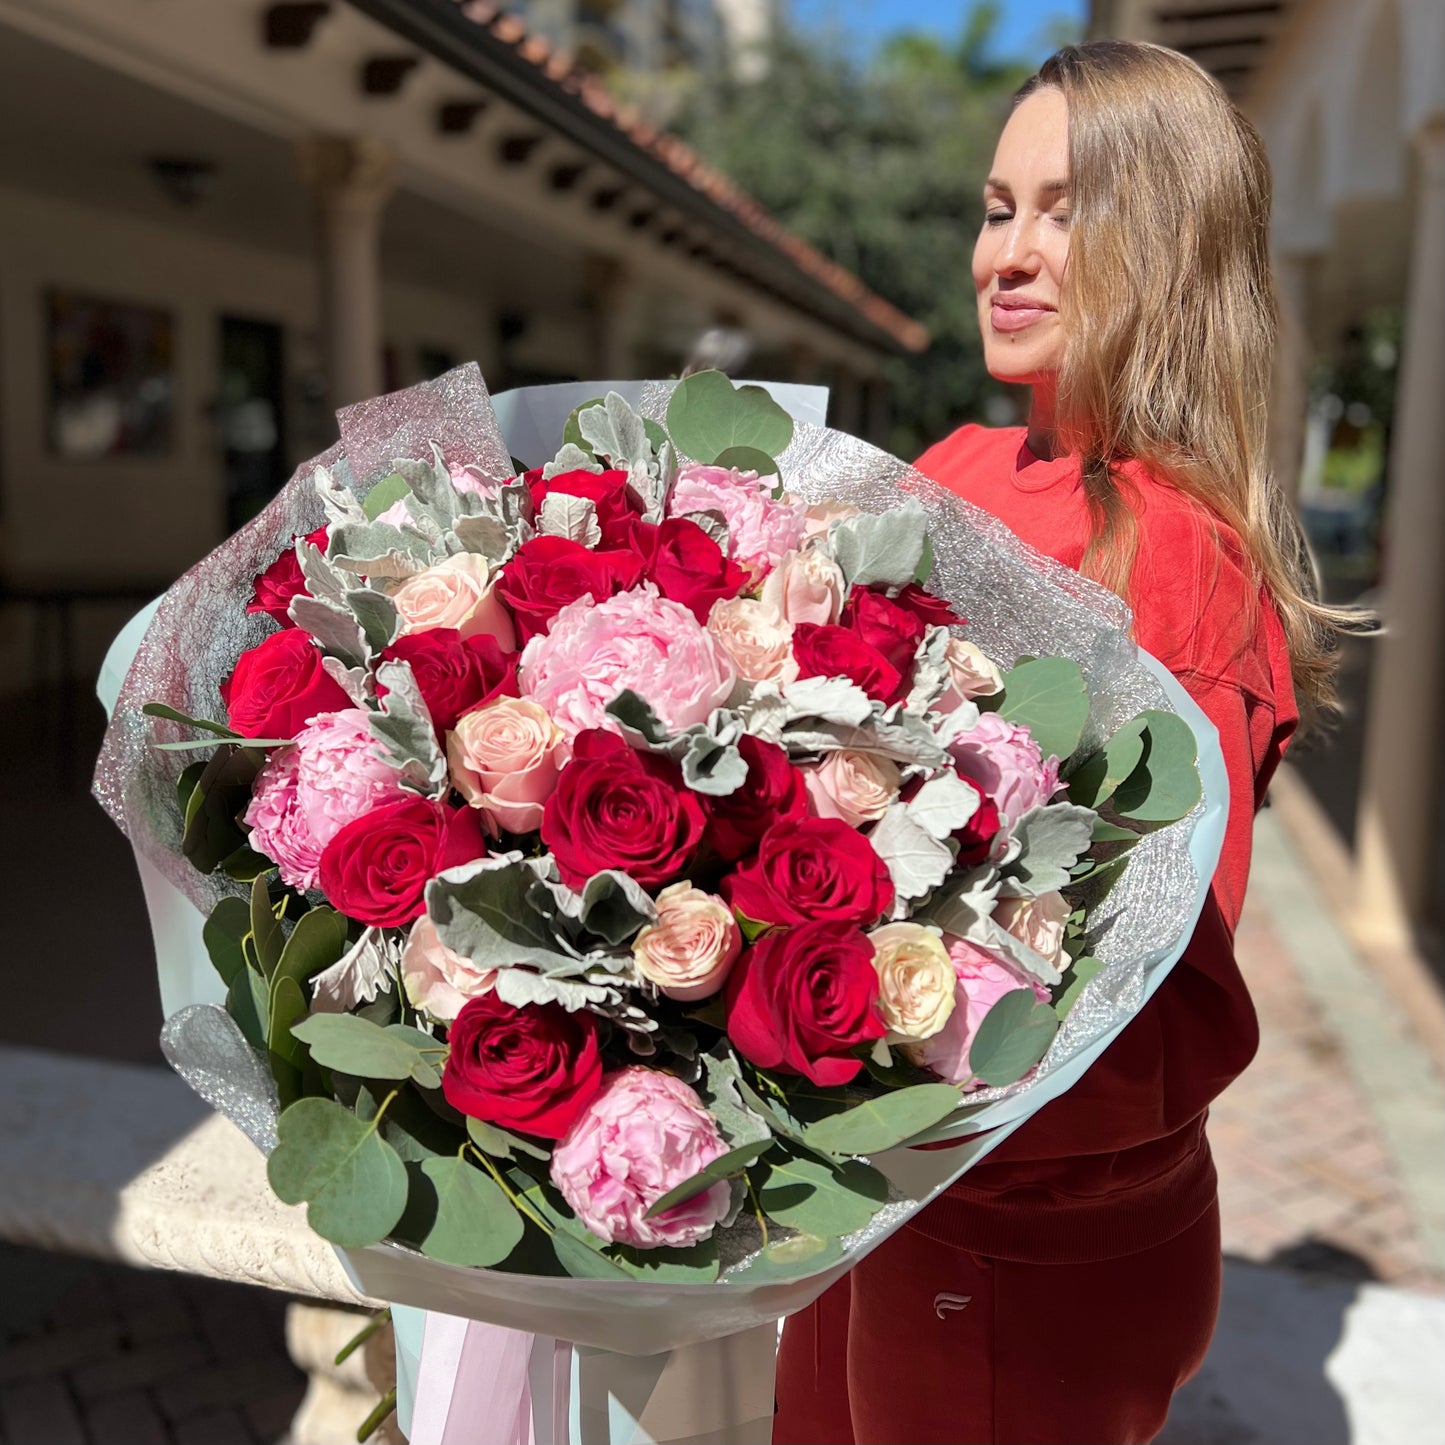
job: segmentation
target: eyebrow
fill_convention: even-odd
[[[1070,188],[1067,180],[1051,180],[1043,183],[1040,189],[1042,193],[1053,194],[1064,192]],[[985,183],[985,188],[994,190],[1002,194],[1012,196],[1013,191],[1006,181],[990,176]]]

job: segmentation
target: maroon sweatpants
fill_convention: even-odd
[[[1172,1394],[1202,1364],[1216,1321],[1221,1278],[1218,1204],[1181,1235],[1137,1254],[1086,1264],[1033,1264],[982,1258],[904,1227],[807,1310],[787,1320],[779,1357],[774,1445],[1130,1445],[1151,1440],[1165,1423]]]

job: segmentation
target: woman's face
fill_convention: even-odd
[[[1063,359],[1064,335],[1058,311],[1069,246],[1068,143],[1066,102],[1060,90],[1046,86],[1029,95],[1013,112],[1001,135],[984,193],[985,220],[974,250],[972,268],[987,369],[994,378],[1011,383],[1036,384],[1057,373]]]

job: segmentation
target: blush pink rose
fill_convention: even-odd
[[[482,633],[495,637],[504,653],[516,650],[515,631],[511,616],[495,592],[495,582],[486,558],[474,553],[460,553],[403,580],[389,595],[402,619],[402,635],[438,628],[456,629],[463,640]]]
[[[827,535],[835,524],[860,515],[860,510],[857,505],[834,499],[807,506],[804,511],[805,525],[805,540]]]
[[[1065,927],[1072,908],[1058,891],[1050,891],[1033,898],[1001,898],[994,909],[993,918],[1003,928],[1056,966],[1062,963]]]
[[[973,642],[954,637],[947,644],[944,657],[948,678],[944,691],[933,705],[935,711],[946,714],[953,712],[966,701],[996,693],[1003,687],[1001,670]]]
[[[543,708],[531,699],[502,697],[463,714],[447,737],[447,755],[453,784],[471,805],[481,809],[509,832],[530,832],[540,827],[545,801],[555,789],[566,737]]]
[[[969,1060],[970,1047],[986,1015],[1005,994],[1030,986],[1039,1002],[1048,1002],[1050,995],[1045,987],[1020,975],[1005,959],[963,938],[946,939],[957,982],[953,1012],[938,1033],[920,1043],[905,1045],[904,1052],[917,1066],[930,1069],[946,1082],[967,1085],[973,1078]]]
[[[435,1019],[445,1022],[453,1021],[467,1001],[491,991],[495,983],[496,969],[479,969],[469,960],[442,943],[431,920],[423,915],[412,926],[401,956],[402,983],[411,1004]]]
[[[379,806],[408,798],[397,770],[378,756],[367,712],[359,708],[320,714],[301,730],[292,746],[274,751],[258,775],[244,820],[252,829],[251,846],[275,862],[284,882],[303,890],[319,886],[320,854],[346,824]]]
[[[667,997],[684,1002],[696,1001],[719,992],[741,951],[741,933],[732,910],[720,899],[683,881],[664,888],[657,898],[657,921],[642,928],[632,946],[638,971]]]
[[[797,676],[791,649],[792,627],[776,608],[765,602],[745,597],[715,601],[708,615],[707,628],[731,658],[739,677],[749,682],[788,682]]]
[[[762,601],[772,606],[791,624],[833,625],[841,615],[846,587],[841,569],[823,550],[815,547],[787,553],[772,570],[764,581],[760,594]]]
[[[595,605],[587,596],[559,610],[547,633],[534,636],[523,651],[519,672],[521,692],[543,706],[569,738],[591,727],[619,732],[617,721],[604,710],[623,690],[633,690],[648,702],[664,725],[676,732],[703,721],[729,698],[736,680],[736,670],[728,654],[685,606],[661,597],[653,584],[647,583]]]
[[[728,556],[758,573],[769,569],[786,553],[802,543],[806,522],[802,506],[772,498],[755,472],[689,463],[681,467],[668,501],[668,515],[675,516],[705,511],[720,511],[728,527]]]
[[[1007,825],[1013,825],[1030,809],[1047,803],[1058,789],[1060,760],[1053,756],[1045,760],[1027,728],[1013,725],[994,712],[982,712],[973,728],[958,734],[950,745],[957,772],[975,783],[995,804]]]
[[[902,781],[900,770],[892,760],[875,753],[845,749],[827,752],[821,763],[801,769],[814,811],[820,817],[840,819],[855,828],[880,819],[899,794]]]
[[[731,1186],[724,1180],[650,1219],[646,1212],[661,1197],[728,1151],[717,1125],[692,1089],[672,1075],[633,1065],[609,1076],[552,1153],[550,1178],[581,1221],[598,1239],[644,1248],[691,1245],[709,1236],[730,1210]]]

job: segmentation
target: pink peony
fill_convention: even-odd
[[[737,677],[729,655],[684,605],[661,598],[653,584],[646,583],[596,604],[587,596],[559,610],[546,633],[534,636],[523,650],[519,673],[522,694],[542,705],[569,738],[588,728],[620,729],[604,707],[628,688],[646,699],[666,727],[676,732],[704,720],[729,698]]]
[[[295,888],[308,889],[319,886],[320,853],[343,826],[383,803],[399,801],[410,796],[402,787],[399,773],[375,754],[368,713],[359,708],[318,715],[298,734],[293,745],[274,751],[258,775],[244,820],[252,828],[251,846],[275,862],[283,880]]]
[[[1039,748],[1026,728],[1009,723],[995,712],[982,712],[973,728],[956,736],[950,746],[958,773],[974,782],[995,804],[1007,825],[1015,824],[1030,809],[1047,803],[1059,788],[1059,758],[1043,759]]]
[[[805,509],[798,504],[775,500],[765,491],[755,472],[689,463],[681,467],[668,501],[668,514],[673,516],[712,510],[722,513],[728,529],[728,556],[760,573],[772,567],[783,554],[800,546],[806,529]]]
[[[1049,990],[1016,972],[1007,960],[964,938],[946,939],[957,982],[953,1012],[939,1032],[922,1042],[906,1046],[904,1052],[917,1066],[930,1069],[947,1082],[966,1084],[973,1078],[969,1058],[970,1046],[988,1012],[1004,995],[1031,986],[1039,1002],[1049,1002]]]
[[[690,1245],[708,1237],[730,1211],[731,1187],[725,1180],[650,1219],[644,1217],[653,1203],[728,1151],[715,1122],[692,1089],[672,1075],[633,1065],[611,1075],[551,1154],[551,1180],[587,1228],[600,1239],[644,1248]]]

